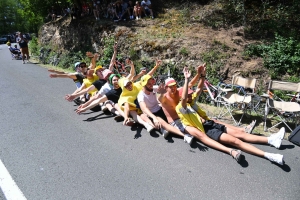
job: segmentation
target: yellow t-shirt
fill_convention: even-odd
[[[131,110],[136,110],[136,106],[135,101],[137,98],[138,93],[141,91],[142,87],[142,84],[141,86],[140,81],[133,83],[133,90],[131,91],[128,90],[124,87],[123,80],[119,80],[119,84],[122,89],[122,92],[119,99],[118,104],[119,104],[121,108],[125,102],[129,103],[130,107],[134,109]]]
[[[179,103],[176,107],[176,111],[181,121],[184,125],[194,127],[201,131],[201,132],[205,133],[204,126],[203,128],[202,122],[200,116],[204,119],[206,120],[210,120],[209,119],[205,112],[199,106],[196,101],[197,99],[196,93],[195,92],[192,96],[193,101],[189,104],[188,102],[186,109],[183,108],[180,101]]]
[[[193,109],[204,119],[206,120],[210,120],[210,119],[207,115],[205,111],[201,109],[197,100],[198,100],[198,97],[195,92],[194,94],[193,92],[192,97],[192,102],[190,104]]]
[[[83,83],[85,84],[86,88],[90,87],[94,81],[95,83],[95,81],[100,79],[99,78],[97,75],[93,74],[93,78],[91,78],[87,79],[89,78],[83,79]],[[88,92],[90,95],[94,95],[97,91],[96,87],[95,89],[92,90]]]

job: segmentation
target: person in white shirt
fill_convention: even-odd
[[[162,108],[159,104],[156,94],[158,92],[164,87],[162,86],[154,86],[155,82],[154,78],[151,75],[147,74],[141,78],[141,84],[143,87],[141,91],[139,93],[137,97],[138,102],[143,113],[147,115],[148,117],[144,119],[146,122],[156,129],[160,130],[164,137],[166,138],[170,132],[174,133],[185,138],[183,140],[189,144],[192,142],[193,136],[186,134],[183,133],[178,129],[167,123],[167,119]]]

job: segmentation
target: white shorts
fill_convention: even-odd
[[[185,130],[187,126],[182,123],[180,119],[178,119],[174,120],[174,121],[170,123],[170,125],[178,129],[183,133],[185,133]]]

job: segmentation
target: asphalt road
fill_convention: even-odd
[[[20,61],[12,60],[6,46],[0,44],[0,87],[1,91],[0,106],[0,158],[16,184],[28,200],[54,199],[52,200],[81,199],[103,200],[108,199],[152,199],[227,199],[231,200],[240,199],[279,199],[299,199],[300,189],[300,148],[287,141],[283,141],[283,145],[279,150],[267,145],[255,145],[265,151],[284,154],[286,163],[283,167],[271,163],[267,160],[244,153],[246,160],[240,165],[228,155],[205,146],[199,142],[194,142],[191,147],[183,142],[182,138],[168,136],[167,140],[161,136],[148,134],[145,129],[124,127],[121,123],[116,123],[111,116],[98,113],[89,112],[76,116],[74,104],[64,100],[64,95],[73,92],[76,86],[70,79],[49,79],[47,70],[35,64],[24,64]],[[0,192],[0,199],[4,199],[5,194]]]

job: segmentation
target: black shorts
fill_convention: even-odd
[[[161,118],[165,121],[167,122],[167,118],[165,114],[164,113],[162,108],[159,108],[161,109],[156,112],[152,114],[154,114],[154,115]],[[152,122],[154,120],[150,117],[148,117],[151,119]]]
[[[227,133],[227,129],[226,126],[225,126],[221,124],[215,123],[215,122],[211,120],[208,120],[203,123],[203,125],[204,129],[207,136],[216,141],[219,141],[220,136],[224,133]]]

